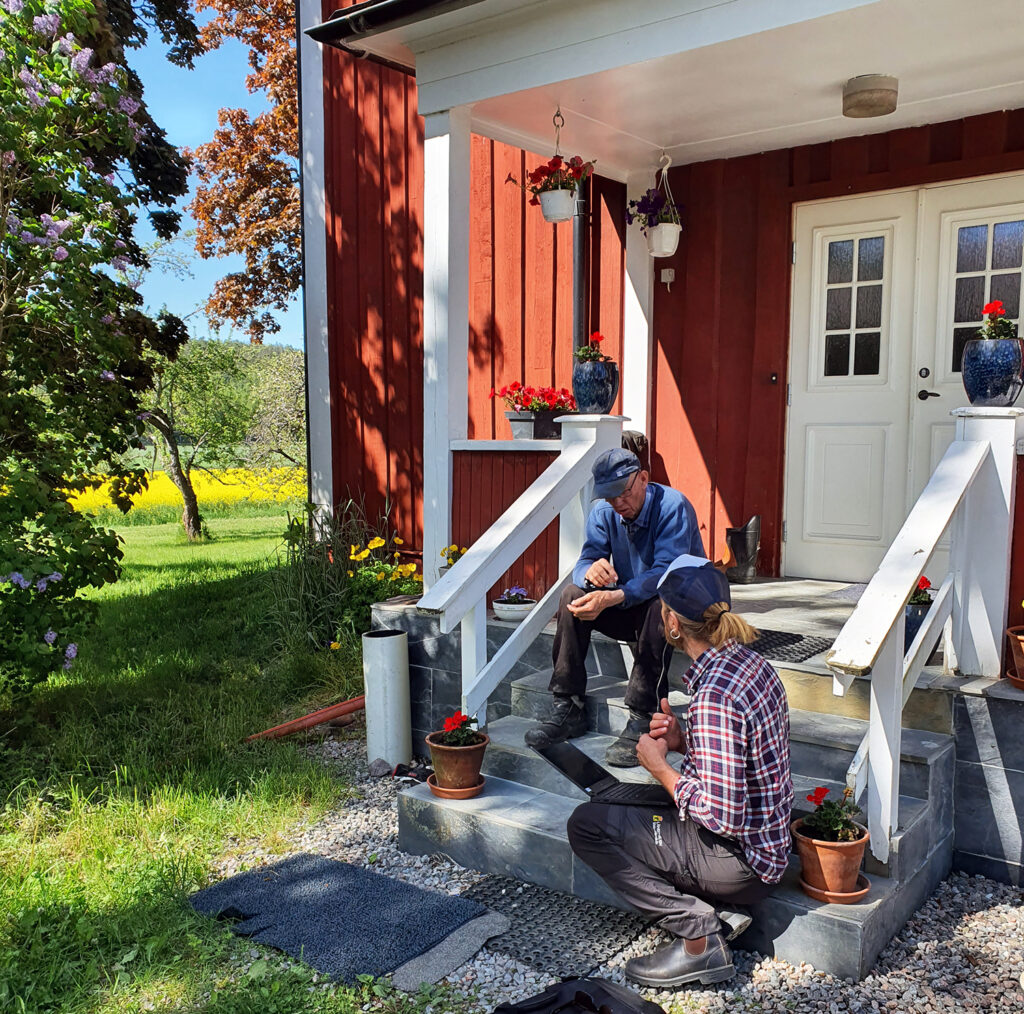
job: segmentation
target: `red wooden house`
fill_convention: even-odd
[[[828,659],[840,692],[870,675],[870,730],[848,771],[851,783],[867,784],[874,856],[895,871],[902,709],[940,629],[963,674],[996,680],[1006,617],[1024,623],[1024,523],[1015,524],[1017,412],[966,412],[959,358],[994,298],[1019,320],[1024,256],[1024,24],[1017,0],[792,0],[539,0],[373,0],[346,7],[301,0],[304,255],[312,497],[328,507],[355,490],[373,511],[388,504],[401,537],[422,553],[429,609],[444,633],[461,626],[462,699],[478,711],[543,624],[543,607],[489,660],[484,601],[495,582],[524,584],[539,597],[559,588],[582,516],[586,456],[618,436],[608,416],[571,426],[579,444],[515,440],[490,390],[510,381],[569,387],[574,330],[601,330],[624,375],[616,410],[649,438],[654,478],[683,491],[694,504],[711,559],[726,557],[725,530],[761,516],[761,575],[871,583]],[[511,183],[553,152],[552,115],[563,113],[562,151],[598,161],[576,259],[587,285],[573,321],[574,230],[548,224]],[[674,256],[652,259],[640,231],[625,224],[626,202],[644,193],[667,154],[674,197],[684,206],[682,237]],[[896,110],[871,118],[844,117],[844,95],[869,73],[895,77]],[[903,645],[902,606],[925,566],[942,581],[925,634]],[[1024,868],[1021,816],[991,851],[1014,880]],[[440,548],[454,541],[474,549],[439,579]]]

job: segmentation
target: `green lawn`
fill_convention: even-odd
[[[282,518],[211,519],[213,541],[188,546],[173,525],[126,528],[124,578],[96,595],[101,610],[98,628],[81,643],[76,668],[63,680],[36,689],[31,708],[14,724],[11,716],[0,716],[0,785],[0,1011],[100,1012],[201,1010],[214,1012],[337,1011],[422,1009],[430,995],[404,1000],[380,986],[312,990],[304,971],[288,971],[271,951],[257,976],[238,981],[234,962],[252,946],[190,911],[186,895],[207,882],[211,860],[256,837],[273,847],[297,821],[320,815],[349,790],[286,740],[244,745],[243,736],[331,698],[352,681],[338,655],[278,657],[272,651],[266,616],[273,594],[267,578],[284,525]]]

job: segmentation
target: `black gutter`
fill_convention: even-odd
[[[359,56],[368,56],[354,41],[372,36],[382,32],[420,22],[483,2],[483,0],[367,0],[351,7],[335,11],[328,21],[305,30],[306,34],[318,42],[348,51]],[[391,61],[390,66],[398,66]]]

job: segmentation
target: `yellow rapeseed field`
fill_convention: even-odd
[[[229,505],[245,502],[251,504],[263,503],[272,504],[306,499],[306,474],[304,469],[294,468],[275,469],[267,478],[257,476],[245,469],[227,469],[216,471],[212,476],[202,472],[193,472],[192,481],[201,507],[210,503]],[[134,508],[142,510],[167,507],[181,507],[181,496],[168,475],[161,470],[150,475],[148,488],[133,499]],[[92,512],[106,510],[113,506],[109,496],[108,485],[104,485],[73,497],[71,501],[76,510]]]

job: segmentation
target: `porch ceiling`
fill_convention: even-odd
[[[602,0],[580,5],[577,35],[539,41],[535,33],[546,17],[553,22],[575,6],[571,0],[512,5],[508,0],[484,0],[458,12],[351,41],[353,46],[416,63],[422,113],[468,104],[476,132],[544,153],[552,147],[551,115],[559,105],[566,119],[562,149],[598,159],[600,173],[617,178],[653,168],[662,149],[680,164],[941,121],[1024,104],[1024,24],[1020,0],[852,0],[790,0],[781,5],[758,0],[706,0],[702,3],[637,0],[617,6],[632,18],[612,32],[611,10]],[[890,74],[900,79],[899,106],[894,114],[867,121],[841,116],[841,89],[847,78],[866,73]]]

